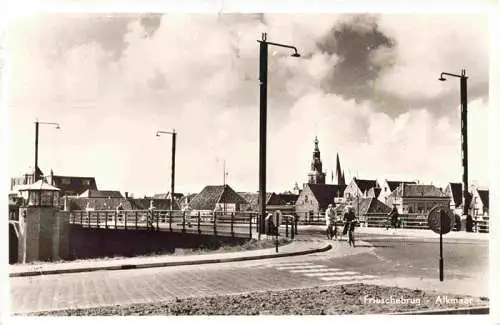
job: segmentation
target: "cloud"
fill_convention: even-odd
[[[419,86],[406,80],[406,73],[435,80],[439,71],[453,66],[441,64],[457,53],[454,45],[440,44],[450,34],[442,29],[459,29],[457,21],[451,20],[440,26],[439,35],[421,35],[414,31],[432,22],[423,23],[414,17],[400,21],[383,16],[305,15],[195,15],[169,14],[145,22],[143,17],[131,17],[123,27],[105,29],[95,21],[89,22],[89,30],[100,30],[103,35],[94,34],[89,40],[84,26],[60,36],[60,27],[70,27],[71,18],[52,16],[50,26],[35,24],[40,29],[20,27],[13,29],[9,50],[14,54],[11,105],[13,150],[10,157],[12,175],[24,173],[32,160],[33,135],[28,126],[35,117],[60,123],[63,129],[58,133],[44,128],[41,132],[41,166],[61,174],[95,175],[100,187],[142,194],[168,191],[170,187],[171,138],[167,135],[154,137],[156,130],[177,130],[176,189],[182,192],[200,191],[204,185],[222,183],[221,159],[225,159],[229,174],[228,181],[237,190],[258,190],[258,128],[259,122],[258,41],[261,32],[268,32],[268,40],[297,46],[302,58],[291,58],[287,49],[272,48],[269,58],[268,117],[268,189],[278,191],[291,189],[293,182],[305,182],[312,156],[314,136],[318,136],[325,170],[333,169],[337,151],[348,176],[414,178],[445,181],[460,178],[460,159],[457,85],[437,83],[438,92],[427,81]],[[484,129],[487,98],[471,101],[471,176],[481,181],[488,180],[482,159],[484,136],[476,130]],[[436,116],[434,107],[421,99],[437,100],[448,93],[454,96],[450,105],[440,104],[446,114]],[[485,78],[484,63],[479,60],[471,70],[471,87]],[[381,95],[399,99],[381,106],[382,101],[366,92],[377,79]],[[351,55],[367,43],[374,46],[355,59]],[[434,43],[444,52],[425,53]],[[341,26],[350,26],[351,33],[341,33]],[[347,79],[348,71],[355,71],[357,78]],[[390,38],[397,47],[384,46]],[[54,44],[59,44],[60,51],[50,51]],[[350,48],[348,34],[356,45]],[[483,46],[482,37],[475,37],[477,41]],[[349,91],[360,83],[359,90]],[[409,108],[406,101],[417,104]],[[418,45],[418,52],[410,51]],[[330,87],[342,84],[344,88]]]
[[[477,94],[473,92],[473,97],[487,97],[488,93],[489,45],[488,20],[485,14],[430,14],[426,15],[382,15],[378,22],[378,28],[386,35],[395,41],[395,46],[390,49],[382,47],[374,52],[372,56],[373,62],[378,63],[390,61],[396,63],[385,69],[378,79],[377,86],[380,90],[387,92],[407,101],[419,101],[443,97],[451,93],[456,94],[457,88],[437,81],[442,71],[459,74],[461,69],[466,69],[469,76],[469,88],[473,89],[478,87],[482,90]]]

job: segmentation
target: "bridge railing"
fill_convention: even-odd
[[[90,211],[76,210],[70,212],[70,223],[80,225],[85,228],[110,229],[141,230],[146,229],[150,230],[218,235],[224,236],[241,237],[252,237],[252,232],[256,232],[256,213],[252,212],[216,212],[194,211],[162,210],[108,210]]]
[[[83,228],[106,229],[143,230],[149,230],[188,233],[207,234],[235,237],[246,237],[250,238],[257,232],[258,224],[258,213],[254,212],[192,211],[166,210],[108,210],[90,211],[76,210],[70,212],[70,223],[82,226]],[[293,215],[283,215],[281,223],[284,232],[282,235],[293,238],[297,233],[297,228],[296,217]]]

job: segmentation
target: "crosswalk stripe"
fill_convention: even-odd
[[[350,280],[354,280],[371,279],[375,277],[376,276],[368,275],[361,275],[357,276],[353,276],[329,277],[324,277],[320,278],[321,280],[328,281],[333,281]]]
[[[270,264],[270,266],[275,267],[295,266],[303,266],[312,265],[312,263],[304,262],[299,262],[295,263],[276,263]]]
[[[346,275],[350,275],[359,274],[359,272],[346,271],[344,272],[333,272],[315,273],[308,273],[303,275],[311,277],[320,276],[324,277],[327,276],[331,276]]]
[[[342,270],[343,269],[331,268],[327,268],[323,269],[303,269],[293,270],[289,270],[289,272],[294,273],[304,273],[309,272],[307,273],[320,272],[338,271]]]
[[[325,268],[325,266],[321,265],[307,265],[305,266],[294,266],[278,267],[275,269],[282,270],[286,270],[303,269],[312,269]]]

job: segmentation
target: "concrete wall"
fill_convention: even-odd
[[[69,246],[69,213],[65,212],[59,212],[57,208],[39,207],[20,208],[20,226],[21,232],[19,240],[19,255],[18,262],[45,261],[50,261],[68,257]]]
[[[224,238],[208,235],[188,234],[141,230],[88,229],[77,225],[70,225],[70,253],[69,259],[79,259],[120,256],[133,256],[156,253],[173,253],[176,249],[185,248],[191,249],[196,248],[201,248],[216,249],[222,244],[240,244],[245,242],[249,239],[239,238]]]

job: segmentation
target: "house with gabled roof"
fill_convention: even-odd
[[[293,213],[295,208],[295,204],[299,195],[291,193],[283,193],[267,192],[266,195],[266,209],[269,210],[285,210],[289,213]],[[239,192],[237,193],[248,202],[241,206],[241,211],[246,211],[259,212],[259,192]]]
[[[344,192],[344,198],[348,201],[355,199],[356,197],[363,198],[373,197],[377,198],[380,193],[380,187],[376,179],[371,180],[361,179],[354,177],[346,188]]]
[[[449,197],[450,201],[450,209],[457,214],[462,215],[463,205],[463,183],[457,183],[449,182],[444,191],[444,193]],[[471,203],[472,201],[472,195],[469,191],[467,198],[468,198],[469,207],[472,209]]]
[[[388,196],[399,186],[403,183],[408,184],[415,184],[418,182],[414,181],[399,181],[384,179],[380,181],[380,193],[378,197],[379,201],[386,202]]]
[[[206,186],[201,192],[192,198],[188,205],[189,210],[204,211],[214,211],[214,210],[231,212],[240,211],[243,204],[247,204],[247,201],[234,191],[228,184],[224,185],[216,185],[218,186],[210,185]]]
[[[237,192],[237,194],[241,196],[247,203],[240,206],[241,210],[241,211],[256,212],[259,210],[259,193],[257,192]],[[273,194],[272,192],[267,192],[266,195],[266,205],[268,205],[270,199]]]
[[[96,198],[123,198],[122,194],[118,191],[106,190],[101,190],[89,189],[80,194],[79,197]]]
[[[308,218],[311,216],[318,215],[324,213],[329,204],[335,205],[335,198],[340,198],[344,196],[344,192],[346,188],[346,185],[332,184],[312,184],[306,183],[298,197],[295,204],[295,210],[297,215],[301,218]]]
[[[60,189],[61,190],[60,195],[63,196],[77,196],[83,193],[88,190],[98,190],[95,178],[93,177],[68,176],[54,175],[52,169],[50,175],[46,177],[47,183]]]
[[[408,214],[415,214],[426,215],[434,206],[438,205],[449,206],[450,202],[450,198],[439,188],[433,185],[417,184],[409,184],[403,183],[395,189],[387,198],[387,205],[396,207],[399,213]]]
[[[485,189],[479,189],[475,188],[472,192],[472,206],[471,208],[473,209],[472,214],[473,217],[479,216],[484,218],[487,219],[489,218],[489,190]]]

